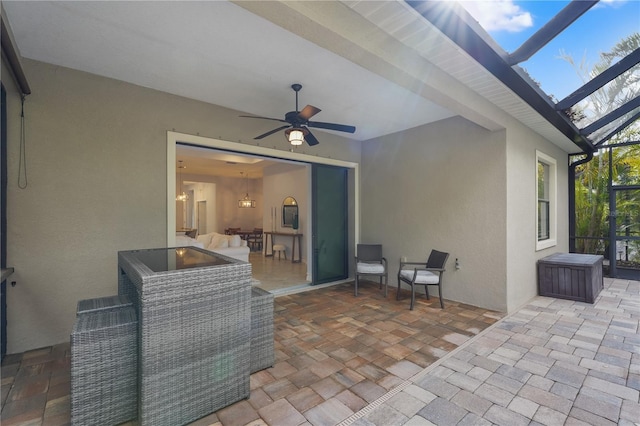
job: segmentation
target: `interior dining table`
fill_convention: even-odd
[[[240,235],[243,240],[245,240],[251,235],[256,233],[256,231],[253,231],[241,230],[239,231],[235,231],[234,234],[239,235]]]

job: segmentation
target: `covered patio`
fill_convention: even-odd
[[[210,10],[189,9],[190,16],[208,16],[203,28],[219,28],[210,21],[226,12],[227,22],[247,24],[205,40],[240,40],[260,51],[257,41],[269,40],[284,53],[279,34],[285,29],[290,43],[304,42],[306,52],[323,48],[333,59],[315,67],[308,61],[277,60],[290,74],[274,68],[270,78],[252,78],[263,66],[243,66],[240,59],[257,57],[238,47],[241,57],[226,60],[237,67],[205,66],[204,78],[234,88],[229,102],[218,95],[201,99],[181,89],[199,73],[196,67],[180,67],[186,74],[154,85],[32,54],[21,59],[20,48],[3,46],[3,75],[3,89],[6,129],[2,168],[19,177],[18,185],[3,185],[2,219],[10,218],[1,238],[3,269],[13,272],[10,295],[8,355],[2,361],[2,425],[70,425],[70,369],[68,336],[78,299],[114,293],[114,251],[170,245],[167,228],[174,204],[174,162],[167,135],[178,133],[219,141],[234,152],[257,152],[307,163],[322,161],[354,164],[352,222],[344,257],[350,260],[357,243],[382,242],[393,272],[401,259],[437,247],[452,253],[445,305],[419,298],[412,312],[406,290],[397,301],[394,288],[385,299],[375,283],[366,284],[355,298],[351,282],[275,298],[275,364],[251,376],[251,396],[197,421],[191,425],[523,425],[636,424],[640,416],[640,281],[605,277],[603,290],[593,304],[537,296],[536,262],[552,253],[576,251],[575,207],[572,181],[580,168],[611,147],[636,147],[640,100],[637,91],[640,51],[637,46],[584,85],[570,89],[557,103],[521,66],[598,2],[574,0],[515,50],[503,50],[464,9],[446,10],[443,2],[269,2],[193,2]],[[346,137],[326,132],[319,147],[304,147],[295,152],[287,139],[272,137],[268,148],[254,137],[266,130],[241,115],[271,117],[290,108],[278,94],[303,75],[309,99],[320,100],[342,120],[339,92],[349,97],[342,107],[366,118],[372,105],[363,95],[374,94],[385,108],[392,99],[404,126]],[[5,2],[22,44],[36,11],[30,2]],[[632,220],[621,235],[615,233],[618,210],[611,208],[608,252],[615,272],[615,241],[634,243],[640,238]],[[231,76],[211,77],[215,69],[249,70],[250,84],[232,84]],[[628,89],[603,100],[595,113],[586,110],[610,85]],[[388,114],[357,123],[358,130],[393,121]],[[141,10],[142,18],[118,52],[133,44],[149,12]],[[75,16],[106,16],[89,1]],[[260,32],[252,44],[247,36],[249,28],[273,30],[271,39]],[[636,180],[613,189],[636,195],[640,189]],[[89,44],[89,58],[105,58],[110,66],[116,55],[100,54]],[[59,169],[81,151],[82,167]],[[259,97],[238,90],[253,90],[258,81],[269,82]],[[71,44],[59,39],[57,59],[65,57]],[[167,44],[185,52],[193,39]],[[81,18],[70,17],[70,22],[96,31]],[[339,82],[310,72],[330,70]],[[29,141],[29,158],[22,154],[24,134]],[[22,166],[29,159],[30,190]],[[626,217],[637,218],[637,198]],[[178,13],[162,9],[173,25]],[[112,10],[115,16],[129,16],[133,10]],[[361,100],[360,111],[350,105],[352,98]],[[178,28],[154,22],[152,29]],[[350,81],[362,81],[359,96]],[[53,52],[42,42],[35,51]],[[127,61],[140,67],[137,53]],[[19,118],[27,98],[27,118]],[[169,80],[182,90],[167,90]],[[10,27],[3,8],[3,29]],[[346,281],[352,265],[344,263]],[[93,231],[89,239],[77,229]],[[342,72],[344,59],[352,72]],[[267,99],[258,109],[255,99]],[[407,120],[413,111],[420,120]]]
[[[510,316],[450,301],[440,310],[437,299],[418,298],[414,312],[408,310],[409,294],[403,291],[398,302],[393,289],[386,300],[375,283],[366,283],[356,299],[349,283],[276,298],[275,319],[276,365],[251,375],[251,398],[234,404],[196,422],[191,425],[372,425],[529,424],[532,420],[541,424],[633,424],[640,416],[639,392],[640,388],[640,282],[605,278],[605,288],[593,305],[539,296]],[[2,365],[2,425],[62,425],[70,423],[69,386],[70,379],[68,343],[7,356]]]

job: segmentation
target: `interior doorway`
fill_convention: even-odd
[[[307,175],[305,192],[307,200],[307,209],[300,217],[300,232],[302,233],[303,263],[305,267],[305,279],[303,285],[313,284],[313,238],[311,199],[312,187],[311,164],[318,164],[330,166],[344,169],[349,196],[344,212],[346,218],[345,237],[346,244],[343,259],[345,265],[344,274],[336,277],[336,282],[344,282],[348,277],[354,246],[359,234],[358,212],[359,208],[358,195],[358,164],[349,162],[297,153],[241,144],[197,136],[168,132],[167,145],[167,174],[168,224],[174,223],[175,215],[174,191],[176,183],[176,173],[177,147],[185,145],[195,147],[209,148],[224,151],[231,154],[262,158],[275,162],[294,164],[305,167]],[[264,219],[264,229],[268,230],[271,226],[271,207],[275,208],[276,223],[282,220],[282,211],[281,200],[276,201],[262,203]],[[175,240],[175,230],[169,226],[167,233],[167,241],[170,246]],[[285,266],[284,259],[276,265]],[[255,253],[250,254],[255,259]],[[271,187],[280,185],[268,185]],[[287,256],[292,255],[288,251]]]

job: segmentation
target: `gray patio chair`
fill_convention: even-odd
[[[359,279],[361,275],[370,276],[375,276],[379,277],[380,284],[380,288],[382,288],[382,283],[384,278],[385,291],[384,294],[387,298],[388,286],[388,281],[387,260],[382,255],[382,245],[378,244],[358,244],[355,259],[355,286],[354,295],[357,296],[358,292]]]
[[[401,281],[411,285],[411,299],[410,310],[413,310],[415,299],[415,288],[418,284],[424,286],[428,301],[430,299],[428,289],[428,285],[438,286],[438,290],[441,308],[444,308],[442,293],[442,289],[443,275],[445,271],[445,267],[449,254],[435,250],[432,250],[426,263],[414,262],[400,262],[400,267],[398,273],[398,282],[397,301],[400,297],[400,289]]]

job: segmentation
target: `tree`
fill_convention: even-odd
[[[602,147],[591,161],[576,167],[575,195],[576,215],[576,236],[583,237],[576,240],[576,251],[584,253],[595,253],[609,255],[606,247],[609,230],[609,172],[611,168],[613,185],[640,185],[640,144],[613,148]],[[632,68],[587,98],[572,109],[570,116],[579,128],[583,127],[638,96],[640,92],[640,73],[636,68]],[[634,33],[616,44],[609,52],[601,53],[599,62],[589,71],[584,60],[577,65],[571,56],[561,52],[561,57],[570,63],[585,83],[607,69],[618,60],[640,47],[640,34]],[[640,191],[623,191],[624,198],[617,201],[617,227],[618,233],[623,232],[627,235],[640,236],[640,216]],[[640,140],[640,127],[636,122],[611,138],[608,144]],[[616,127],[606,128],[591,136],[596,140],[606,135]],[[640,262],[639,243],[635,241],[632,248],[632,256]]]

